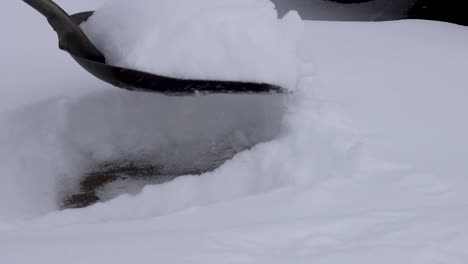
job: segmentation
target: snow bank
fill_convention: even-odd
[[[188,0],[114,0],[104,4],[82,27],[91,40],[105,55],[107,63],[120,66],[168,76],[192,79],[232,80],[273,83],[293,90],[296,86],[298,62],[296,48],[302,32],[302,22],[297,12],[291,12],[279,20],[274,6],[269,0],[202,0],[198,1]]]

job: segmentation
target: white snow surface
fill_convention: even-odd
[[[287,97],[214,95],[182,98],[121,91],[93,79],[56,49],[55,37],[42,18],[17,1],[0,20],[0,30],[10,37],[2,43],[0,67],[3,73],[0,86],[0,263],[152,263],[156,262],[191,263],[466,263],[468,259],[468,206],[466,158],[468,154],[468,120],[466,116],[468,45],[468,28],[439,22],[407,21],[378,23],[306,22],[304,37],[300,42],[301,73],[297,91]],[[101,161],[123,158],[143,158],[174,167],[210,165],[221,155],[235,155],[214,171],[198,176],[184,176],[163,184],[146,186],[139,194],[126,195],[83,209],[58,211],[56,203],[62,192],[72,189],[85,168]],[[67,10],[91,10],[95,2],[90,0],[66,5]],[[35,46],[42,52],[32,51],[27,41],[32,33],[36,38]],[[7,22],[14,18],[21,22],[12,29]]]
[[[82,27],[92,41],[105,56],[107,63],[127,68],[136,69],[165,76],[192,79],[224,80],[258,82],[275,84],[292,90],[296,87],[298,62],[297,53],[298,42],[303,30],[303,23],[297,12],[291,11],[280,19],[272,2],[267,0],[110,0],[98,9]]]

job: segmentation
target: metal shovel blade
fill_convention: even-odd
[[[81,29],[79,25],[90,17],[93,13],[92,11],[79,13],[71,16],[51,0],[22,0],[35,9],[47,18],[48,22],[57,33],[59,40],[59,48],[69,53],[83,68],[96,77],[105,82],[117,87],[133,91],[141,91],[161,93],[167,95],[182,96],[213,93],[229,93],[233,94],[258,93],[284,93],[287,91],[279,86],[266,83],[242,82],[234,81],[187,79],[175,78],[114,66],[107,64],[104,56],[92,43]]]

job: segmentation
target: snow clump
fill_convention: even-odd
[[[91,40],[105,56],[108,64],[129,68],[166,76],[189,79],[199,79],[264,82],[278,85],[291,90],[296,87],[298,66],[297,47],[303,31],[303,23],[297,12],[291,11],[282,18],[278,18],[278,14],[273,3],[268,0],[115,0],[106,2],[81,26]]]

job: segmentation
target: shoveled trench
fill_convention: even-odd
[[[271,140],[281,132],[285,96],[275,95],[214,95],[190,97],[169,97],[152,94],[116,93],[104,93],[83,98],[66,104],[64,114],[66,122],[62,130],[63,139],[72,150],[71,155],[76,163],[80,164],[79,174],[60,184],[59,207],[64,208],[79,208],[112,199],[122,194],[138,194],[146,185],[163,183],[182,175],[191,175],[196,176],[214,170],[238,153],[253,147],[259,143]]]

